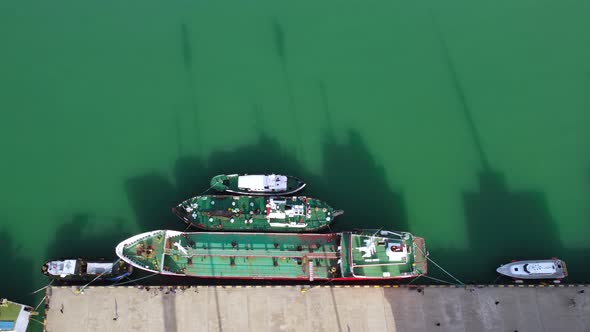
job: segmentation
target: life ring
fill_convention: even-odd
[[[337,270],[336,267],[331,267],[330,270],[331,273],[336,273]]]

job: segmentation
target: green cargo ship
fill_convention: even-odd
[[[405,232],[395,232],[375,230],[321,234],[249,233],[184,232],[165,230],[158,230],[134,236],[120,243],[116,248],[116,253],[121,259],[138,268],[151,272],[165,275],[210,278],[246,279],[307,280],[362,280],[415,278],[427,273],[427,254],[424,239]]]
[[[217,231],[291,232],[306,232],[317,231],[328,227],[335,217],[344,212],[340,210],[335,210],[324,202],[317,199],[303,196],[283,197],[269,197],[233,195],[206,195],[197,196],[185,201],[173,208],[173,212],[182,220],[190,225],[204,230]]]

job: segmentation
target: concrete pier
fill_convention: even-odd
[[[318,286],[311,289],[307,286],[249,287],[245,286],[151,287],[87,287],[81,295],[75,287],[48,287],[45,330],[49,332],[117,331],[237,331],[477,331],[590,331],[590,286],[562,286],[524,287],[474,286],[460,287],[423,287],[417,288],[386,286]]]

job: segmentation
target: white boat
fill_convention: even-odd
[[[257,174],[253,175],[245,174],[236,174],[226,175],[224,174],[215,176],[211,180],[211,187],[218,191],[225,191],[231,193],[247,195],[289,195],[301,190],[305,187],[305,183],[297,177],[285,175],[273,174]]]
[[[567,277],[568,274],[565,262],[557,258],[553,258],[548,260],[530,260],[516,261],[500,266],[496,271],[501,274],[517,279],[561,279]]]

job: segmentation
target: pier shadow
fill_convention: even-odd
[[[5,230],[0,230],[0,245],[3,255],[3,261],[0,267],[0,273],[2,282],[0,288],[0,297],[16,302],[32,306],[36,305],[34,296],[28,295],[35,290],[37,278],[34,278],[35,273],[40,273],[40,266],[36,269],[31,259],[23,255],[25,251],[14,243],[13,237]],[[42,296],[36,300],[38,303]]]

